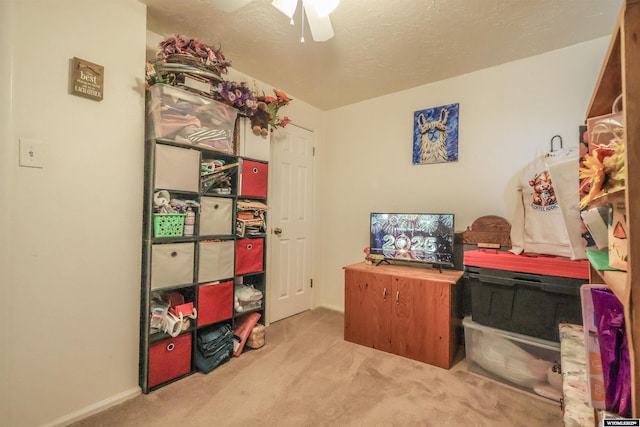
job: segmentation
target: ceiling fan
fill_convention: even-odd
[[[334,35],[329,15],[337,6],[340,0],[301,0],[302,6],[301,14],[303,21],[303,35],[301,41],[304,42],[304,17],[306,16],[312,36],[313,40],[317,42],[321,42],[331,39]],[[271,4],[277,9],[291,19],[291,23],[293,26],[293,17],[298,7],[299,0],[273,0]],[[231,12],[236,10],[253,0],[211,0],[212,5],[220,10],[227,12]]]

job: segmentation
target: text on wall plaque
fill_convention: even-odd
[[[104,82],[104,67],[78,58],[74,57],[72,61],[72,68],[70,85],[72,94],[99,101],[103,100]]]

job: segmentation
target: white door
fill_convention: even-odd
[[[301,312],[311,308],[311,268],[312,198],[313,132],[290,124],[286,127],[277,129],[271,136],[272,153],[269,166],[271,177],[268,218],[270,233],[269,245],[271,254],[269,288],[269,303],[270,323]]]

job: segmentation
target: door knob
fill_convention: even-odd
[[[283,230],[281,228],[277,227],[273,230],[276,235],[280,235],[281,234]]]

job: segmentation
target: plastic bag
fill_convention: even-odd
[[[628,342],[626,332],[623,306],[615,295],[608,290],[591,289],[592,295],[600,348],[605,388],[605,402],[606,410],[620,415],[627,418],[631,416],[631,388],[630,365]]]

